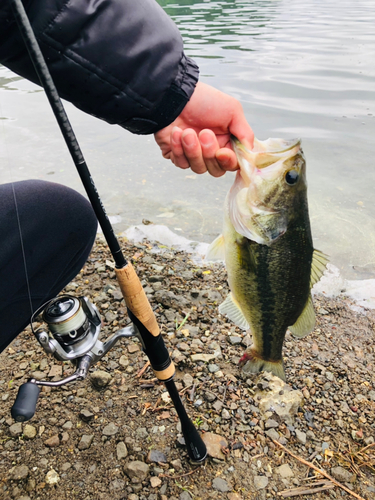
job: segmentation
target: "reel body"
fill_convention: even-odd
[[[31,328],[37,340],[46,352],[53,355],[58,361],[70,361],[75,364],[76,370],[72,375],[57,381],[51,381],[30,379],[27,383],[20,386],[15,402],[11,410],[12,417],[19,422],[30,420],[35,412],[37,401],[41,386],[59,387],[68,383],[85,379],[91,366],[99,360],[122,338],[127,338],[139,335],[136,327],[132,324],[116,332],[104,342],[99,341],[99,336],[101,328],[101,319],[97,309],[86,297],[76,297],[69,295],[62,295],[49,301],[34,313],[31,319]],[[40,314],[46,325],[34,330],[33,323],[35,317]]]

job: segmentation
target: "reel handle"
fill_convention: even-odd
[[[18,422],[22,422],[30,420],[33,416],[35,412],[40,389],[39,386],[34,382],[30,381],[20,386],[16,399],[11,409],[11,414],[14,420]]]

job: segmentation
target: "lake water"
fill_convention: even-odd
[[[159,0],[161,4],[179,27],[184,38],[186,53],[196,60],[201,69],[201,80],[233,95],[241,101],[249,122],[258,138],[279,137],[288,138],[301,137],[307,161],[310,211],[315,246],[326,253],[346,278],[375,278],[375,10],[372,0],[313,0],[203,1],[183,0],[176,2]],[[152,137],[139,137],[90,117],[68,104],[66,108],[89,167],[109,214],[117,217],[116,230],[120,231],[145,219],[166,225],[182,237],[209,242],[220,232],[223,200],[234,178],[230,173],[219,179],[178,169],[162,158]],[[0,178],[3,183],[33,177],[64,183],[82,192],[80,182],[43,93],[39,88],[0,67]]]

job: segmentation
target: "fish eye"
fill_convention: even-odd
[[[285,175],[285,180],[288,185],[294,185],[298,182],[299,178],[299,173],[295,170],[289,170]]]

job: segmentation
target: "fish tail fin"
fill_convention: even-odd
[[[245,351],[239,362],[240,366],[242,366],[242,370],[245,374],[256,373],[263,371],[271,372],[274,375],[280,378],[281,380],[286,381],[286,378],[282,359],[276,361],[264,360],[257,352],[254,348],[250,348]]]

